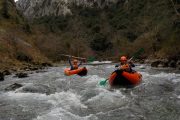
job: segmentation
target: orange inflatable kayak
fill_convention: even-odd
[[[141,74],[137,72],[133,72],[131,73],[120,70],[117,70],[115,71],[110,75],[109,80],[109,84],[112,86],[128,86],[126,87],[130,86],[134,86],[137,85],[141,82],[142,78],[142,75]]]
[[[64,71],[64,74],[67,76],[78,74],[78,75],[83,76],[87,75],[87,71],[86,67],[82,67],[84,68],[79,68],[74,70],[70,70],[70,68],[66,68]]]

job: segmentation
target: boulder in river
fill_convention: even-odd
[[[11,85],[4,89],[7,91],[13,91],[23,86],[22,84],[15,83]]]
[[[51,63],[45,62],[40,64],[44,67],[52,67],[53,65]]]
[[[8,70],[4,70],[2,73],[5,75],[11,75],[11,72]]]
[[[170,67],[175,68],[176,66],[176,61],[172,60],[163,59],[161,60],[156,60],[151,63],[151,67]]]
[[[176,68],[176,61],[172,60],[171,60],[168,65],[169,67]]]
[[[178,69],[180,70],[180,60],[178,60],[176,64]]]
[[[151,63],[151,67],[158,67],[161,62],[160,60],[157,60]]]
[[[28,75],[27,73],[18,73],[17,72],[16,77],[20,78],[24,78],[29,76]]]
[[[20,92],[24,92],[35,93],[40,93],[47,94],[51,94],[52,92],[48,86],[40,84],[29,84],[31,85],[24,86]]]
[[[0,81],[4,81],[4,74],[0,72]]]

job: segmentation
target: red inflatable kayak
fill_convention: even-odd
[[[109,84],[112,86],[133,86],[137,85],[141,82],[142,78],[142,75],[141,74],[137,72],[133,72],[131,73],[119,70],[114,71],[110,76],[109,79]]]
[[[70,70],[70,68],[66,68],[64,71],[64,74],[67,76],[78,74],[78,75],[83,76],[87,75],[87,71],[86,67],[82,67],[84,68],[79,68],[74,70]]]

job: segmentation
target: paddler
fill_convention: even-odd
[[[135,66],[130,60],[130,62],[128,61],[126,56],[121,56],[120,59],[120,65],[117,65],[115,66],[116,68],[130,73],[131,72],[133,72],[132,67],[136,67]]]
[[[73,59],[71,62],[71,57],[69,58],[70,70],[74,70],[79,68],[78,67],[82,64],[82,62],[81,60],[79,64],[78,65],[78,60],[77,59]]]

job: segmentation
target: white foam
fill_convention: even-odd
[[[62,92],[49,95],[36,93],[22,93],[8,92],[3,94],[3,97],[7,98],[5,99],[10,99],[20,101],[18,102],[23,101],[34,101],[32,100],[38,101],[42,101],[52,104],[54,106],[61,106],[63,108],[68,110],[69,109],[72,107],[77,108],[81,108],[85,109],[88,107],[86,106],[85,105],[81,103],[80,98],[81,100],[81,96],[74,93],[70,91],[66,91],[68,92]]]
[[[89,76],[89,77],[86,82],[87,84],[91,84],[95,83],[96,84],[101,80],[105,79],[106,78],[102,78],[97,75],[93,75]]]
[[[177,74],[173,73],[166,73],[162,72],[159,74],[152,75],[150,76],[156,77],[165,78],[169,80],[172,80],[177,78]]]
[[[114,91],[112,92],[105,89],[99,88],[95,89],[100,92],[99,93],[99,94],[87,100],[85,103],[90,105],[91,106],[95,107],[102,108],[106,106],[118,106],[126,103],[126,101],[128,101],[127,97],[120,92],[120,90],[115,90],[115,93]]]
[[[33,99],[38,100],[47,100],[47,96],[48,97],[46,94],[32,93],[20,93],[10,92],[6,92],[8,93],[4,93],[4,95],[7,99],[20,100],[18,101],[23,100],[27,100],[28,101]]]
[[[173,79],[172,82],[176,83],[180,82],[180,78],[176,78],[178,79]]]
[[[147,77],[151,75],[150,74],[146,72],[140,72],[138,73],[142,74],[143,77]]]
[[[144,65],[137,66],[141,69],[145,69],[147,67],[145,65]]]
[[[48,97],[50,97],[48,101],[50,103],[54,105],[55,106],[60,106],[66,109],[70,109],[72,106],[76,108],[87,108],[87,106],[85,106],[85,105],[81,103],[80,98],[81,100],[81,96],[74,93],[70,91],[66,91],[68,92],[64,92],[52,94]]]
[[[115,69],[115,66],[113,65],[109,65],[105,67],[108,69]]]
[[[95,120],[99,119],[97,117],[91,114],[87,116],[83,117],[77,116],[79,115],[72,114],[72,113],[61,108],[56,108],[50,111],[50,112],[46,114],[40,115],[35,119],[32,120],[87,120],[91,119]]]

